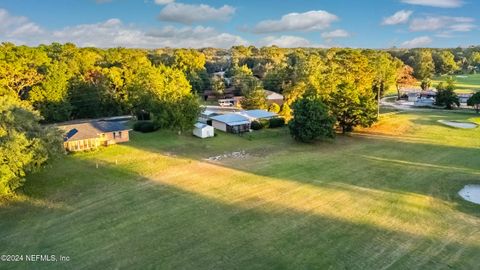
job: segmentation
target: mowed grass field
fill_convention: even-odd
[[[456,91],[459,93],[467,92],[467,93],[480,91],[480,74],[470,74],[466,75],[455,75],[451,76],[455,79],[456,83],[457,89]],[[440,77],[435,77],[432,81],[432,83],[434,87],[439,83],[446,80],[449,76],[438,76]]]
[[[205,140],[164,131],[148,134],[132,133],[131,142],[90,153],[71,155],[56,161],[41,172],[28,177],[23,195],[12,201],[3,201],[0,207],[0,254],[52,254],[70,256],[70,262],[0,263],[2,269],[278,269],[477,269],[480,264],[480,206],[462,200],[457,193],[466,184],[480,184],[480,129],[464,130],[450,128],[437,123],[438,119],[480,121],[475,114],[432,112],[405,112],[384,115],[377,125],[348,136],[339,135],[335,141],[325,141],[310,145],[295,143],[290,137],[287,129],[266,130],[242,136],[223,134]],[[224,154],[228,154],[215,162],[205,159]],[[245,155],[228,155],[243,150]]]

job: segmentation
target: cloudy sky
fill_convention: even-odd
[[[372,48],[407,47],[454,47],[480,44],[480,34],[477,17],[480,13],[480,0],[293,0],[91,0],[0,0],[0,40],[29,45],[56,42],[73,42],[80,46],[153,48],[160,47],[218,47],[227,48],[233,45],[253,45],[260,46],[277,45],[283,47],[330,47],[334,46]]]

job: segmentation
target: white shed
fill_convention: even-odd
[[[214,135],[214,129],[213,127],[206,124],[201,123],[197,123],[194,125],[193,134],[194,135],[198,137],[203,138],[213,137]]]

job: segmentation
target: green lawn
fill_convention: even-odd
[[[266,130],[243,136],[220,134],[214,138],[203,140],[187,135],[179,136],[169,132],[146,134],[133,133],[131,142],[89,153],[68,156],[51,164],[41,172],[29,177],[22,197],[0,204],[0,254],[54,254],[71,256],[68,263],[0,263],[0,269],[50,269],[54,268],[85,269],[378,269],[476,269],[480,263],[480,206],[463,201],[456,193],[466,184],[480,184],[480,130],[463,130],[450,128],[437,123],[437,119],[480,121],[474,114],[435,112],[386,113],[377,125],[349,136],[338,136],[336,140],[309,145],[298,144],[291,140],[286,129]],[[247,155],[240,158],[228,157],[212,163],[205,158],[243,150]]]
[[[453,78],[456,80],[457,92],[461,93],[462,92],[475,92],[480,90],[480,74],[472,74],[468,75],[460,75],[460,77],[453,75]],[[444,81],[450,76],[438,76],[440,77],[435,77],[433,81],[432,80],[433,86],[436,86],[439,82]]]

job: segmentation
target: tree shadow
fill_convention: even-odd
[[[168,182],[142,176],[109,163],[102,163],[97,170],[97,163],[76,157],[66,159],[67,166],[77,166],[83,175],[79,177],[75,171],[70,175],[61,175],[42,172],[31,177],[27,183],[25,191],[32,200],[54,201],[60,207],[50,207],[46,204],[33,204],[27,200],[13,204],[5,209],[0,209],[1,220],[0,253],[49,254],[61,254],[71,256],[71,261],[67,263],[35,263],[1,264],[7,269],[34,267],[38,269],[63,268],[133,268],[185,269],[318,269],[439,268],[472,269],[478,265],[478,256],[480,245],[469,238],[455,240],[425,235],[422,230],[400,231],[372,225],[365,221],[351,221],[323,214],[312,208],[303,209],[280,203],[282,198],[268,201],[254,195],[248,198],[234,196],[224,199],[213,192],[209,194],[189,191],[175,186],[176,180]],[[47,185],[49,189],[37,189]],[[352,206],[352,211],[359,211]]]
[[[262,138],[251,140],[230,135],[208,141],[199,141],[188,145],[188,152],[173,145],[145,145],[133,142],[128,146],[159,154],[172,153],[177,157],[211,163],[207,158],[216,155],[220,155],[226,152],[243,150],[249,155],[241,160],[229,157],[213,162],[213,164],[262,176],[288,180],[311,185],[323,186],[327,183],[344,184],[396,193],[427,195],[442,200],[463,212],[479,217],[480,213],[478,206],[463,200],[457,193],[467,184],[480,184],[480,166],[479,149],[473,148],[446,146],[419,141],[405,141],[390,137],[372,136],[340,136],[334,141],[320,142],[313,145],[307,145],[294,142],[289,136],[283,133],[279,139]],[[229,144],[220,146],[214,140],[228,138]],[[181,136],[173,139],[177,142],[190,141],[190,139]],[[437,179],[434,183],[431,179]]]

